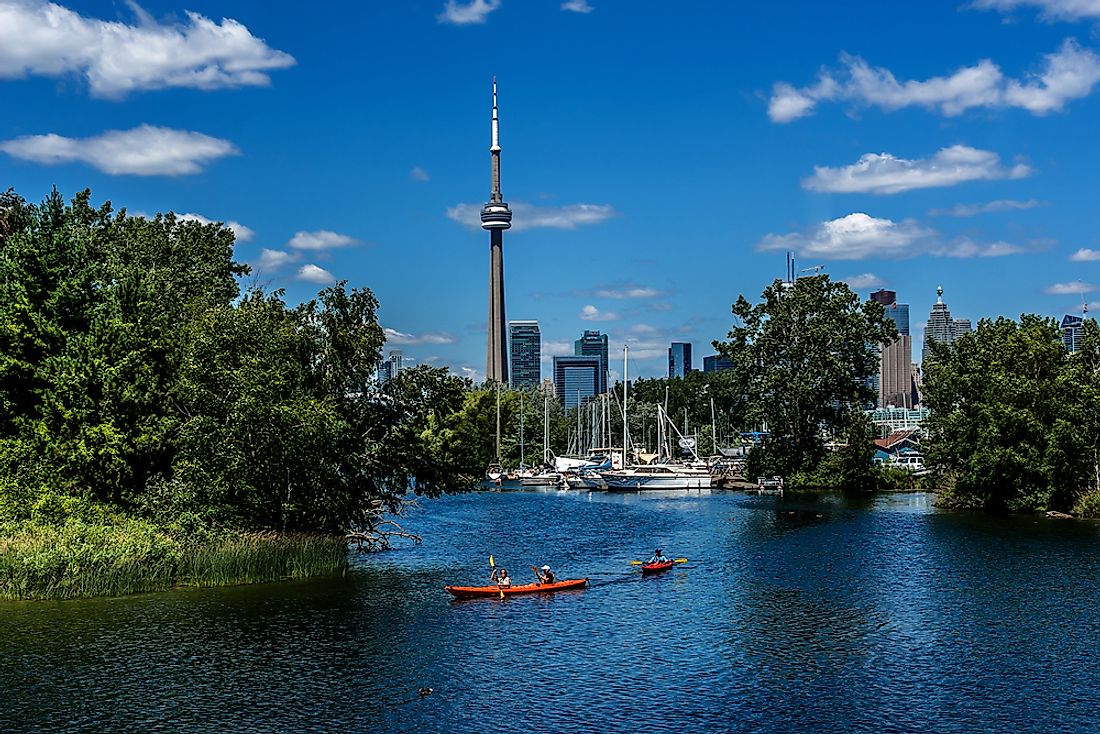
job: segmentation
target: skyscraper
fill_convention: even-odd
[[[508,383],[508,355],[506,349],[506,328],[502,242],[502,231],[511,227],[512,214],[508,205],[502,198],[500,183],[500,153],[496,79],[493,77],[493,99],[491,129],[491,191],[489,200],[483,207],[481,213],[482,228],[490,231],[490,269],[486,380],[503,383]]]
[[[511,382],[511,387],[537,387],[541,380],[541,336],[538,321],[534,320],[509,321]]]
[[[954,319],[954,324],[953,341],[956,340],[964,334],[973,332],[972,325],[970,319],[960,319]]]
[[[555,393],[566,409],[585,404],[600,392],[600,375],[605,374],[599,356],[581,356],[557,356],[553,358],[554,380]]]
[[[925,328],[925,351],[930,343],[935,342],[949,344],[954,341],[955,329],[955,323],[952,318],[949,309],[942,299],[943,291],[942,287],[937,287],[937,301],[932,307],[928,321]]]
[[[1070,315],[1065,315],[1061,323],[1062,340],[1068,352],[1076,352],[1083,334],[1083,318],[1078,316]]]
[[[608,373],[608,339],[606,334],[602,334],[597,330],[585,330],[582,338],[575,341],[575,356],[583,356],[598,357],[600,361],[599,378],[597,389],[597,394],[601,394],[607,391]]]
[[[880,367],[877,381],[878,393],[878,406],[912,407],[913,378],[912,371],[912,345],[909,333],[909,304],[897,304],[895,291],[879,290],[871,294],[871,300],[883,304],[887,316],[894,322],[898,332],[898,338],[888,345],[881,347],[880,354]]]
[[[382,362],[377,371],[377,378],[378,382],[385,382],[390,379],[397,376],[403,368],[403,353],[399,350],[391,350],[387,361]]]
[[[703,362],[703,372],[712,372],[729,369],[733,369],[733,363],[726,357],[720,354],[717,354],[704,357]]]
[[[668,351],[668,378],[677,377],[684,378],[686,374],[692,370],[692,356],[691,351],[692,347],[691,343],[679,342],[672,342]]]

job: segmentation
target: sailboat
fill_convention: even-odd
[[[549,447],[549,397],[544,396],[544,430],[543,453],[543,466],[539,468],[522,468],[519,474],[519,479],[522,486],[539,487],[564,486],[563,474],[554,470],[550,459],[551,454]],[[522,409],[521,411],[521,465],[523,461]]]

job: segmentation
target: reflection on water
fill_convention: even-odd
[[[356,559],[348,576],[320,581],[68,602],[0,604],[0,732],[411,732],[432,731],[609,732],[1098,731],[1100,668],[1094,648],[1100,632],[1100,537],[1094,524],[937,513],[927,495],[754,497],[704,493],[631,496],[561,493],[503,493],[455,497],[430,503],[405,525],[426,543]],[[487,579],[489,553],[520,583],[530,580],[530,566],[551,563],[560,578],[589,576],[588,590],[550,595],[452,602],[441,588],[446,583],[479,583]],[[658,576],[644,577],[628,561],[646,558],[656,546],[690,561]]]

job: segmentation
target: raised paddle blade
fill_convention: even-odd
[[[494,555],[490,554],[489,559],[489,563],[490,567],[495,569],[495,565],[493,556]]]
[[[637,560],[631,560],[628,565],[644,565],[645,562]]]
[[[690,560],[687,558],[676,558],[678,559],[674,559],[674,563],[686,563]]]

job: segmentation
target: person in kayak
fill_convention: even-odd
[[[555,583],[555,575],[552,571],[549,565],[543,565],[536,575],[538,575],[539,583],[546,584],[551,584]]]
[[[506,568],[501,568],[493,571],[490,580],[495,580],[499,588],[509,588],[511,585],[511,581]]]
[[[654,556],[646,563],[650,564],[663,563],[667,563],[669,559],[663,555],[662,551],[659,548],[654,551]]]

